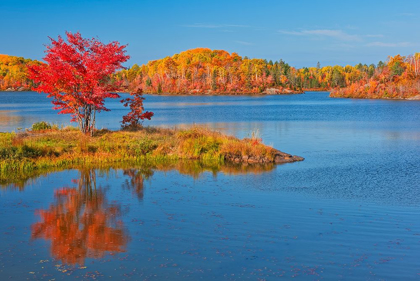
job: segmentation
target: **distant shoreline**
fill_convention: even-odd
[[[286,95],[290,95],[305,94],[309,92],[328,92],[330,93],[329,97],[337,99],[337,98],[350,99],[373,100],[390,100],[413,101],[420,101],[420,95],[412,97],[406,98],[396,98],[380,97],[376,98],[368,97],[353,97],[337,96],[331,95],[332,90],[328,90],[324,89],[320,90],[310,89],[305,89],[304,91],[294,92],[281,92],[273,94],[267,93],[216,93],[212,92],[204,93],[150,93],[144,93],[145,95],[156,96],[263,96]],[[30,90],[26,89],[24,90],[16,90],[0,91],[0,93],[25,92],[34,92]],[[123,91],[116,93],[123,94],[129,94],[129,92]]]
[[[253,96],[276,95],[283,95],[304,94],[306,91],[290,91],[292,90],[283,91],[276,89],[270,88],[263,92],[257,93],[250,93],[252,92],[246,93],[222,93],[207,91],[209,92],[193,92],[195,91],[190,92],[180,93],[150,93],[146,92],[142,94],[161,96]],[[11,89],[5,90],[0,92],[34,92],[30,89],[24,88],[26,89]],[[129,94],[129,91],[117,91],[117,93],[125,93]]]

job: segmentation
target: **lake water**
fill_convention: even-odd
[[[305,161],[248,172],[225,169],[206,171],[184,166],[156,169],[92,169],[63,171],[48,174],[22,184],[5,186],[0,190],[0,279],[20,279],[69,280],[78,279],[149,280],[277,280],[281,278],[301,280],[420,280],[420,101],[406,101],[330,99],[327,92],[312,92],[301,95],[268,96],[146,96],[145,107],[155,113],[153,120],[144,124],[172,127],[184,127],[198,124],[240,137],[250,136],[252,132],[259,134],[263,142],[288,153],[305,157]],[[0,132],[30,127],[32,123],[43,120],[58,124],[68,124],[69,116],[56,114],[45,95],[29,93],[0,93]],[[124,110],[118,102],[110,101],[111,111],[98,115],[98,128],[117,129]]]

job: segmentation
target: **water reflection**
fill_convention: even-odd
[[[1,111],[0,112],[0,127],[11,127],[16,129],[19,125],[23,123],[24,118],[22,116],[16,115],[11,115],[16,111],[8,110],[3,110]]]
[[[133,195],[134,193],[140,201],[142,201],[144,196],[144,179],[147,179],[153,175],[153,171],[150,169],[137,169],[132,168],[128,169],[123,169],[123,175],[128,176],[128,179],[125,180],[122,186],[123,188],[124,189],[133,191]]]
[[[102,258],[108,253],[114,253],[125,252],[128,239],[128,235],[121,218],[121,206],[115,202],[110,203],[107,199],[106,192],[108,189],[96,186],[96,174],[94,169],[80,170],[80,179],[74,181],[78,187],[65,187],[55,190],[54,195],[54,201],[48,209],[38,210],[35,212],[40,216],[40,221],[31,226],[32,234],[32,239],[43,239],[51,241],[51,254],[55,259],[59,260],[63,263],[73,265],[78,264],[83,265],[87,258]]]
[[[271,163],[261,164],[239,164],[228,163],[224,164],[217,162],[206,162],[186,160],[182,161],[155,163],[151,162],[133,164],[127,163],[121,163],[114,165],[103,165],[99,167],[90,167],[102,172],[107,172],[113,169],[122,169],[125,175],[129,177],[129,181],[127,179],[122,187],[131,190],[142,190],[142,179],[147,179],[152,176],[154,170],[167,171],[175,170],[182,174],[190,176],[196,179],[206,172],[211,172],[216,177],[218,173],[222,173],[232,175],[248,174],[249,173],[258,174],[271,171],[277,166]],[[4,189],[16,189],[23,191],[27,185],[36,181],[39,177],[44,176],[50,173],[72,168],[73,167],[66,167],[57,169],[43,169],[28,171],[16,171],[4,173],[0,172],[0,187]],[[81,168],[77,166],[73,168]]]
[[[84,265],[87,258],[101,258],[108,254],[114,254],[126,251],[129,236],[122,219],[124,214],[121,209],[121,204],[115,201],[110,202],[107,198],[107,192],[110,187],[96,186],[96,171],[109,173],[112,168],[102,169],[85,168],[80,170],[80,177],[71,181],[74,187],[65,186],[54,191],[54,202],[46,209],[37,210],[36,214],[41,220],[31,225],[31,240],[42,239],[51,242],[50,251],[53,258],[69,265]],[[205,171],[212,171],[215,177],[220,171],[231,174],[246,173],[251,172],[260,173],[271,169],[275,166],[249,165],[216,166],[207,165],[201,162],[193,161],[181,162],[134,168],[122,168],[123,175],[127,177],[122,183],[122,189],[131,191],[142,202],[144,195],[144,180],[152,177],[154,172],[152,168],[164,171],[178,170],[181,174],[186,174],[196,178]],[[24,185],[21,181],[16,187],[22,190]]]

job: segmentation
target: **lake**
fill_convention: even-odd
[[[0,279],[71,280],[75,279],[152,280],[276,280],[280,278],[302,280],[420,280],[420,101],[410,101],[330,99],[327,92],[309,92],[302,95],[266,96],[146,96],[145,107],[156,114],[146,125],[170,127],[186,127],[197,124],[242,138],[256,134],[267,144],[285,152],[305,157],[305,161],[260,169],[223,168],[214,170],[202,169],[199,163],[186,163],[172,167],[130,167],[71,170],[52,172],[24,182],[3,186],[1,190],[0,213],[2,227],[0,236]],[[0,92],[0,132],[28,128],[35,122],[46,121],[60,125],[69,125],[69,116],[56,114],[46,96],[31,92]],[[108,104],[111,111],[98,114],[97,128],[118,129],[125,110],[118,102],[110,100]]]

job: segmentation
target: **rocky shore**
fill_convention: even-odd
[[[229,162],[240,163],[258,164],[272,163],[279,164],[296,162],[305,160],[303,159],[305,158],[298,156],[289,154],[276,150],[274,153],[274,157],[259,156],[253,155],[235,155],[229,154],[225,156],[225,160]]]
[[[8,88],[3,91],[8,92],[19,92],[23,91],[27,91],[31,90],[25,87],[10,87]]]

